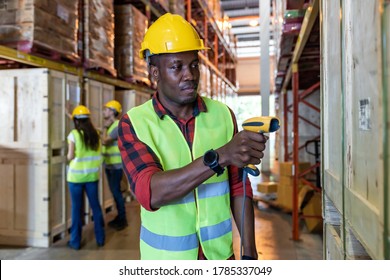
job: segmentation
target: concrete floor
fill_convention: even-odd
[[[81,250],[77,251],[67,248],[66,244],[68,237],[58,241],[50,248],[34,248],[30,247],[24,248],[7,247],[0,245],[0,260],[7,260],[15,259],[24,260],[135,260],[139,259],[139,242],[138,242],[140,219],[139,218],[139,204],[134,200],[127,203],[127,211],[129,222],[129,227],[118,232],[106,226],[106,245],[101,248],[97,248],[94,237],[93,230],[90,224],[84,227],[83,236],[83,244]],[[320,260],[323,258],[322,251],[322,234],[308,234],[302,222],[300,234],[300,241],[291,241],[291,215],[276,209],[263,202],[257,202],[255,210],[256,240],[260,260]],[[234,231],[234,249],[236,257],[239,256],[239,250],[240,242],[236,228]],[[111,220],[114,216],[115,212],[110,212],[105,217],[106,222]]]

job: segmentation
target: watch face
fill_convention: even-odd
[[[204,156],[204,163],[207,165],[209,165],[213,163],[217,160],[217,153],[215,151],[211,150],[207,152],[206,152]]]

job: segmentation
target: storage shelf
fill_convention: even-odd
[[[78,75],[82,75],[82,69],[77,67],[58,62],[53,61],[40,57],[29,54],[10,48],[0,45],[0,57],[9,60],[33,66],[42,67],[60,71],[72,74]]]
[[[239,91],[238,90],[222,73],[218,70],[216,66],[211,63],[203,54],[199,53],[199,56],[204,63],[214,71],[217,75],[221,77],[225,83],[229,85],[230,88],[235,92]]]
[[[307,8],[304,19],[302,25],[294,50],[291,61],[287,70],[284,81],[282,87],[282,92],[286,91],[291,79],[292,75],[292,70],[293,64],[298,63],[300,59],[309,37],[312,31],[312,29],[318,17],[319,5],[319,0],[314,0],[312,5]]]
[[[87,71],[80,67],[76,67],[63,63],[54,61],[22,52],[17,50],[0,45],[0,57],[9,60],[36,67],[41,67],[59,71],[76,75],[83,78],[87,78],[99,81],[118,87],[118,88],[139,90],[150,93],[155,92],[150,88],[139,85],[126,82],[126,81],[103,75]]]
[[[237,63],[237,59],[235,54],[233,53],[231,49],[227,43],[220,30],[212,13],[207,6],[207,5],[204,0],[196,0],[192,2],[195,2],[201,7],[210,23],[213,28],[214,31],[217,35],[219,40],[223,47],[230,57],[233,62],[233,63]]]
[[[149,93],[155,92],[155,90],[145,85],[132,83],[127,81],[101,74],[87,70],[81,66],[74,66],[65,62],[55,61],[45,58],[13,49],[5,46],[0,46],[0,58],[35,67],[42,67],[76,75],[82,78],[86,78],[95,80],[109,84],[122,89],[131,89],[140,90]],[[212,13],[204,0],[191,0],[192,5],[202,9],[209,25],[218,38],[218,45],[223,48],[227,63],[237,64],[237,60],[235,55],[223,36]],[[126,0],[119,0],[114,2],[117,4],[131,4],[139,9],[144,11],[151,20],[155,19],[167,12],[158,2],[147,0],[130,1]],[[200,59],[228,85],[233,91],[237,92],[238,90],[234,84],[234,81],[230,81],[225,74],[218,69],[218,65],[214,65],[206,56],[200,53]],[[213,46],[214,42],[208,45]]]

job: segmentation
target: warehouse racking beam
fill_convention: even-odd
[[[228,54],[233,64],[236,64],[236,58],[231,49],[227,44],[225,39],[221,33],[219,29],[211,12],[205,3],[201,0],[187,0],[186,4],[187,6],[187,10],[186,17],[187,21],[192,22],[192,14],[191,10],[193,6],[198,5],[204,13],[203,17],[204,33],[203,35],[204,39],[204,43],[205,47],[213,47],[214,53],[214,62],[210,61],[208,54],[206,53],[199,52],[199,56],[202,61],[231,88],[234,92],[238,91],[237,87],[228,79],[225,72],[226,70],[225,66],[227,61],[227,54]],[[222,72],[218,67],[219,50],[218,49],[219,43],[221,43],[223,47],[223,51],[222,60],[223,67]],[[213,42],[209,45],[208,39],[209,33],[208,26],[209,22],[211,24],[213,33]]]
[[[210,67],[213,72],[214,72],[223,79],[223,80],[233,91],[237,92],[238,90],[232,83],[232,82],[223,75],[214,64],[210,62],[204,54],[200,53],[199,52],[199,56],[202,61],[209,67]]]
[[[62,63],[53,61],[40,57],[36,56],[0,45],[0,57],[8,60],[17,62],[33,66],[47,68],[81,76],[82,72],[81,68],[76,67]]]
[[[104,76],[96,73],[90,72],[84,72],[83,75],[84,78],[87,78],[98,81],[121,88],[126,89],[130,89],[142,91],[146,93],[151,93],[151,94],[155,92],[156,91],[152,89],[145,86],[130,83],[123,80],[118,79],[107,76]]]
[[[304,19],[302,25],[293,54],[292,59],[286,74],[283,84],[282,88],[282,92],[286,90],[290,82],[292,74],[292,66],[294,63],[298,63],[308,39],[315,22],[318,16],[319,6],[319,0],[314,0],[311,6],[307,8]]]
[[[155,92],[151,89],[140,85],[130,83],[123,80],[118,79],[111,77],[87,71],[80,67],[73,66],[63,63],[47,59],[37,56],[26,53],[10,48],[0,45],[0,57],[8,60],[13,61],[32,66],[46,68],[63,72],[76,75],[82,78],[87,78],[99,81],[115,86],[119,88],[139,90],[148,93]]]
[[[233,53],[231,49],[227,43],[220,30],[212,13],[208,8],[207,5],[204,0],[196,0],[192,2],[197,2],[204,12],[209,22],[213,28],[219,40],[228,54],[231,58],[234,64],[235,62],[236,64],[237,60],[236,55]]]
[[[299,240],[299,218],[316,218],[321,219],[321,216],[311,216],[299,215],[298,202],[298,193],[299,181],[301,181],[306,185],[307,185],[317,192],[321,192],[321,189],[303,178],[307,174],[320,167],[320,163],[317,162],[306,170],[299,172],[299,152],[304,146],[299,147],[299,119],[303,119],[307,123],[319,129],[322,128],[299,115],[299,103],[311,104],[307,102],[303,102],[305,97],[307,97],[320,87],[320,81],[301,93],[299,93],[299,68],[297,63],[292,64],[292,87],[293,103],[289,106],[285,105],[284,109],[285,109],[284,115],[287,119],[288,108],[292,106],[293,120],[293,149],[292,153],[293,163],[293,185],[292,229],[292,239],[295,241]],[[287,134],[284,135],[285,149],[285,155],[288,161],[288,139]],[[316,110],[317,112],[321,112],[318,108],[312,105]],[[285,102],[287,102],[287,97],[284,98]],[[287,121],[284,125],[287,126]],[[314,139],[320,138],[319,136]]]
[[[157,9],[157,8],[153,6],[149,0],[141,0],[141,2],[145,5],[146,9],[149,9],[152,13],[158,17],[162,15],[162,12]]]

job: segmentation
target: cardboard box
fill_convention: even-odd
[[[278,185],[277,192],[277,199],[276,203],[279,207],[283,208],[288,211],[292,211],[293,207],[293,186],[283,185]],[[310,193],[312,189],[309,186],[301,184],[298,187],[298,208],[300,213],[301,211],[301,207],[303,204],[307,204],[306,202],[306,198]]]
[[[307,204],[303,209],[303,214],[304,216],[308,215],[313,216],[319,216],[319,218],[315,217],[309,218],[304,218],[306,226],[309,232],[321,232],[323,229],[322,208],[322,194],[316,191]]]
[[[293,162],[280,162],[279,164],[280,176],[293,176],[292,168],[293,166]],[[300,162],[298,165],[298,172],[301,172],[309,168],[310,167],[310,163],[308,162]]]
[[[258,184],[257,183],[257,188],[258,192],[263,193],[267,193],[265,194],[272,193],[276,193],[277,191],[278,184],[275,182],[262,182]]]
[[[293,181],[294,177],[292,176],[280,176],[279,179],[279,185],[289,186],[293,186]],[[302,182],[300,179],[298,181],[300,186],[302,183]]]

